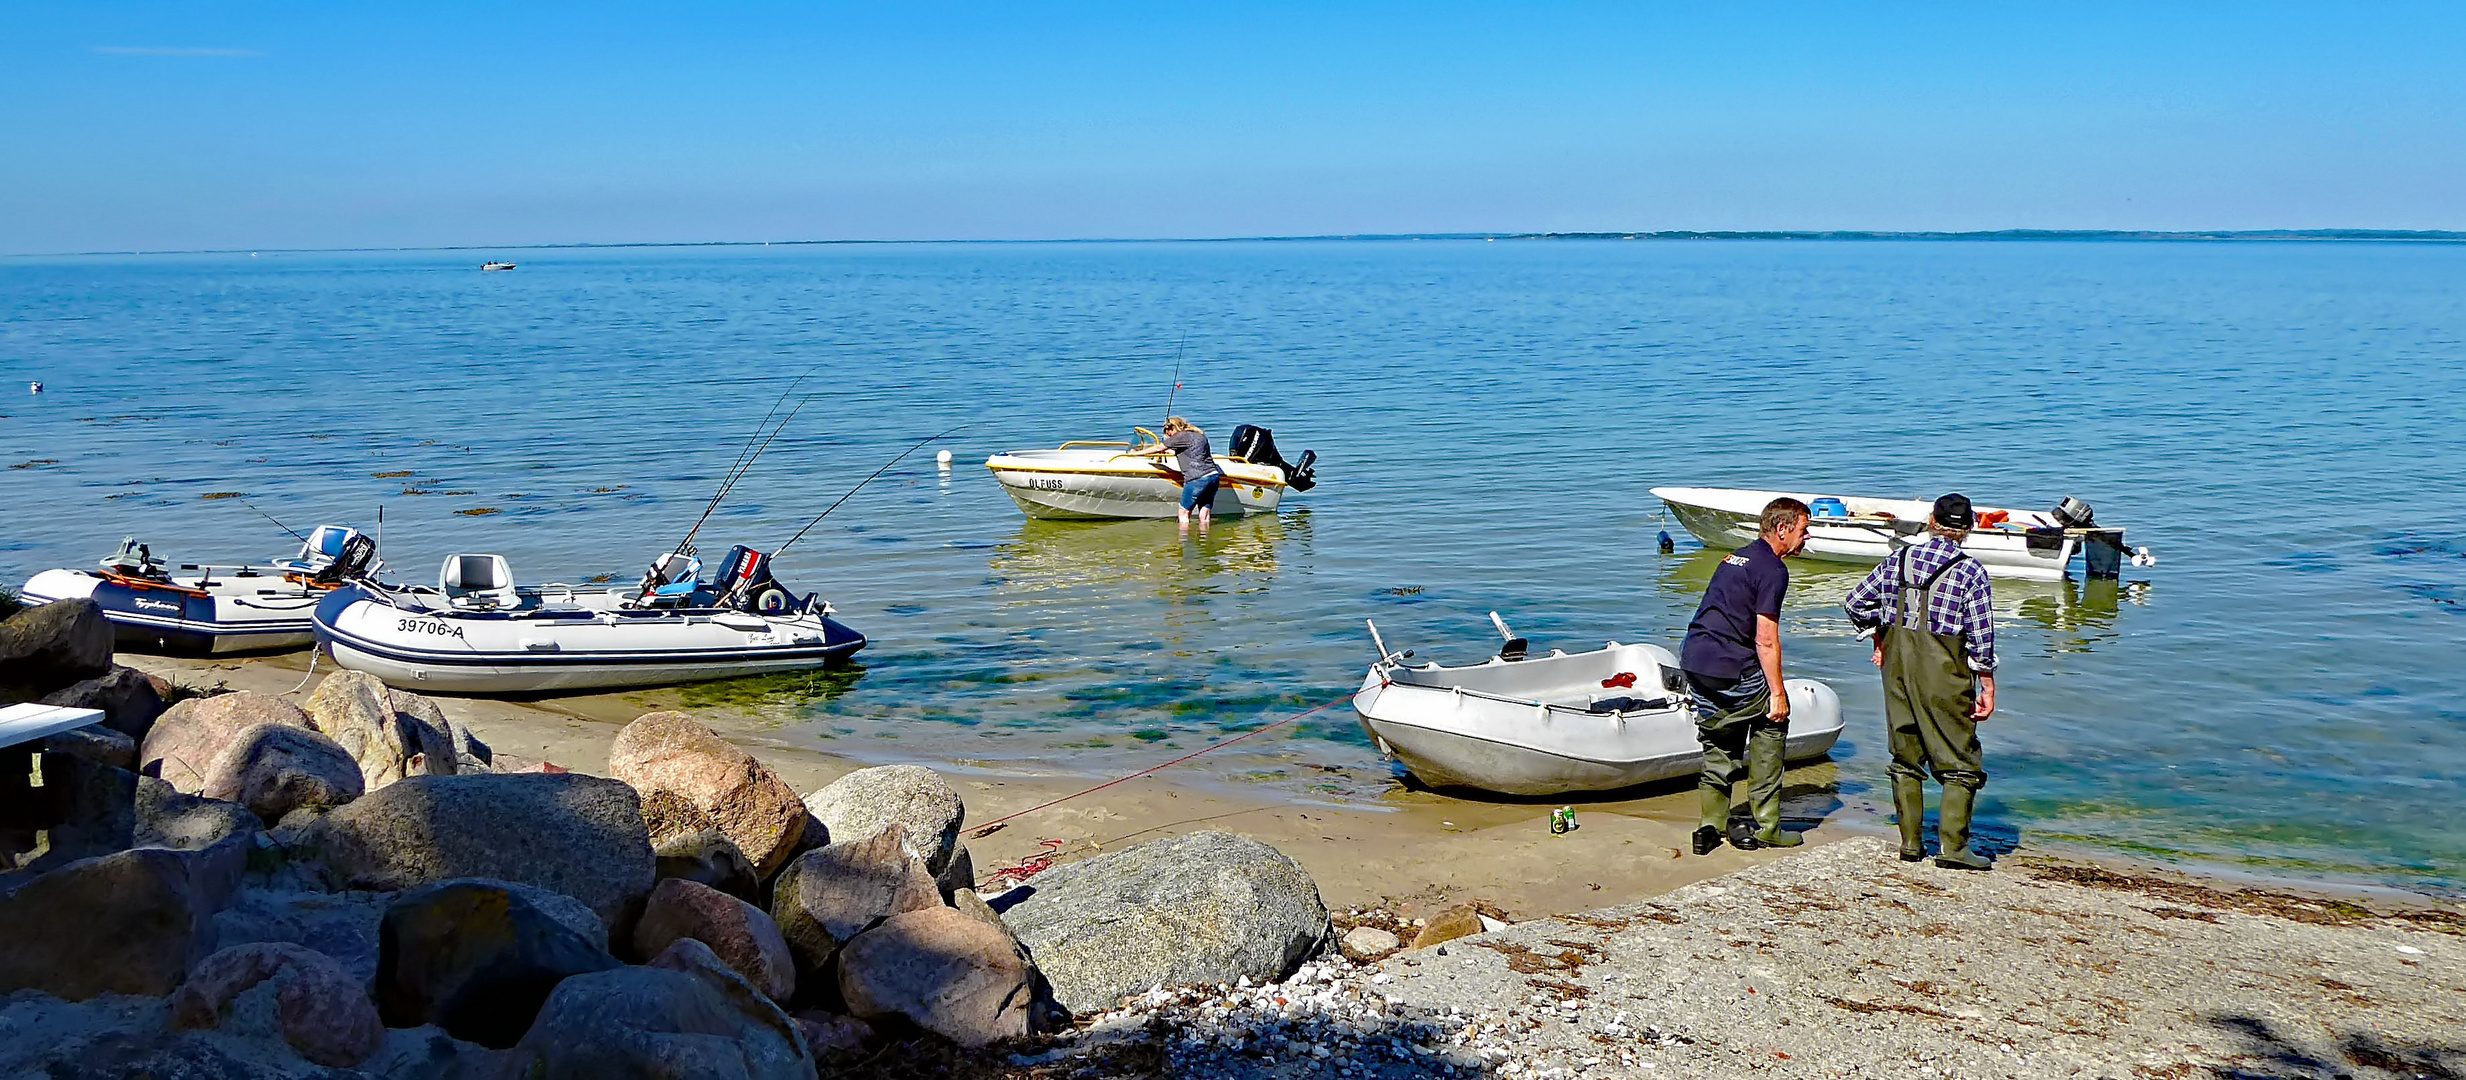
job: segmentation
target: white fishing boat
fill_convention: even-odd
[[[1763,490],[1681,487],[1650,489],[1686,529],[1707,546],[1728,551],[1756,540],[1761,509],[1775,498],[1792,497],[1808,504],[1813,511],[1802,557],[1845,562],[1878,563],[1902,547],[1924,542],[1932,501],[1865,498]],[[2156,563],[2148,548],[2127,548],[2124,528],[2096,525],[2090,505],[2066,497],[2050,512],[1974,505],[1977,522],[1963,548],[1994,576],[2056,581],[2065,576],[2077,556],[2087,577],[2115,577],[2126,560],[2143,567]]]
[[[558,584],[516,586],[506,560],[496,555],[452,555],[444,561],[436,587],[390,587],[359,580],[323,599],[314,612],[315,635],[337,663],[401,688],[462,694],[548,692],[682,683],[819,667],[844,659],[865,646],[865,637],[832,618],[833,608],[816,594],[797,598],[772,578],[767,557],[740,546],[731,551],[714,581],[701,580],[699,560],[683,553],[664,556],[640,586],[614,589]]]
[[[1525,642],[1509,633],[1502,621],[1498,628],[1508,639],[1500,654],[1475,665],[1406,664],[1413,652],[1389,653],[1374,624],[1369,628],[1380,655],[1352,701],[1365,729],[1380,750],[1397,758],[1415,777],[1433,788],[1463,788],[1525,796],[1613,790],[1696,774],[1703,757],[1676,657],[1659,645],[1610,643],[1590,652],[1528,656]],[[1839,698],[1829,686],[1812,679],[1785,680],[1791,711],[1785,756],[1792,763],[1821,758],[1832,749],[1844,727]]]
[[[1024,450],[992,455],[985,464],[1008,495],[1031,517],[1058,519],[1176,518],[1185,481],[1173,456],[1149,456],[1140,452],[1160,444],[1160,438],[1146,428],[1135,428],[1138,442],[1070,441],[1053,450]],[[1290,465],[1277,453],[1269,430],[1243,424],[1235,428],[1230,453],[1215,455],[1224,478],[1211,505],[1213,515],[1275,512],[1288,490],[1303,493],[1315,486],[1315,451],[1306,451]]]
[[[509,271],[516,268],[516,264],[509,261],[491,261],[483,264],[482,271]]]
[[[94,570],[52,569],[36,574],[19,592],[28,605],[78,598],[95,600],[114,629],[118,647],[154,652],[218,654],[308,647],[314,639],[311,613],[319,602],[353,577],[372,576],[379,570],[374,542],[354,529],[322,525],[306,536],[296,556],[255,565],[180,564],[176,568],[155,560],[148,545],[129,537]]]

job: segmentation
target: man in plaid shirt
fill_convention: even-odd
[[[1925,858],[1922,825],[1926,774],[1931,770],[1943,787],[1937,866],[1989,870],[1992,860],[1970,847],[1970,824],[1977,792],[1986,781],[1976,728],[1994,713],[1996,660],[1989,579],[1984,567],[1960,548],[1975,521],[1969,499],[1952,493],[1935,501],[1925,542],[1893,553],[1850,592],[1844,603],[1852,623],[1877,635],[1873,661],[1883,672],[1891,763],[1890,774],[1900,838],[1900,859],[1913,862]]]

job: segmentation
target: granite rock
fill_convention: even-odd
[[[336,885],[390,891],[458,878],[487,878],[535,886],[578,899],[610,926],[624,925],[654,884],[654,863],[633,789],[618,781],[575,774],[483,774],[467,776],[416,776],[371,793],[324,816],[311,830],[309,842]]]
[[[940,875],[954,859],[965,808],[954,788],[934,770],[917,765],[893,765],[856,770],[805,797],[805,805],[827,831],[826,844],[868,840],[892,824],[903,826],[910,843],[931,874]]]
[[[1003,919],[1032,953],[1061,1003],[1077,1014],[1113,1007],[1122,997],[1155,986],[1271,981],[1282,978],[1316,949],[1329,930],[1328,916],[1312,879],[1299,864],[1264,843],[1222,832],[1202,832],[1164,839],[1047,870],[1020,890],[1024,895],[1001,906]]]
[[[632,785],[647,797],[669,793],[702,813],[753,863],[758,876],[769,878],[796,850],[806,821],[804,805],[789,786],[761,763],[686,713],[666,711],[646,714],[624,728],[613,741],[609,756],[609,774]]]

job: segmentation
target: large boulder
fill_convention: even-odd
[[[91,599],[79,598],[52,602],[22,610],[0,621],[0,700],[30,700],[90,678],[100,677],[111,670],[115,633],[99,605]]]
[[[529,1059],[529,1074],[545,1080],[620,1077],[731,1080],[812,1080],[817,1069],[799,1028],[774,1004],[694,939],[680,939],[648,965],[569,977],[556,987],[515,1051]]]
[[[1026,950],[999,924],[953,908],[933,907],[896,914],[849,940],[838,960],[838,987],[851,1015],[870,1021],[894,1016],[971,1048],[1032,1033],[1050,1013],[1050,1002],[1041,999],[1042,981]]]
[[[247,729],[234,736],[207,771],[200,793],[203,797],[241,804],[271,825],[296,808],[331,809],[363,795],[364,777],[355,759],[338,744],[313,730],[267,723]]]
[[[374,981],[378,967],[378,933],[383,914],[395,898],[392,894],[352,891],[339,893],[251,888],[244,888],[214,918],[214,943],[222,949],[257,943],[296,946],[324,955],[348,971],[356,984],[364,987]]]
[[[750,902],[760,901],[760,882],[751,863],[727,837],[715,828],[663,837],[655,827],[652,831],[657,875],[660,880],[677,879],[693,881]]]
[[[307,713],[278,697],[249,691],[182,700],[161,713],[140,744],[138,772],[162,778],[182,792],[195,795],[202,790],[206,773],[231,740],[250,727],[265,723],[312,729]]]
[[[136,767],[137,742],[128,735],[104,724],[95,725],[53,734],[35,742],[34,747],[38,752],[64,754],[114,768],[133,772]]]
[[[569,977],[623,966],[611,954],[511,891],[492,882],[457,881],[408,891],[388,905],[380,924],[376,1000],[386,1025],[400,1028],[432,1022],[458,1038],[491,1047],[510,1047],[522,1037],[553,988]]]
[[[689,938],[704,943],[723,962],[774,1001],[787,1001],[796,987],[796,970],[791,952],[775,921],[761,910],[729,894],[692,881],[672,878],[661,881],[654,889],[632,934],[633,955],[646,958],[658,956],[676,941]]]
[[[45,871],[80,860],[117,852],[134,846],[137,789],[142,778],[131,772],[71,755],[54,753],[42,756],[43,794],[56,818],[49,828],[49,849],[29,864],[30,870]]]
[[[457,761],[450,739],[444,731],[394,709],[385,685],[370,674],[345,670],[329,675],[308,697],[305,706],[312,727],[341,746],[359,765],[366,790],[373,791],[414,775],[454,775]]]
[[[183,1030],[172,1023],[166,998],[110,994],[77,1003],[38,993],[23,993],[0,998],[0,1077],[69,1080],[148,1078],[152,1080],[343,1080],[364,1074],[337,1071],[305,1060],[280,1036],[274,1016],[274,987],[261,987],[257,993],[243,995],[243,1011],[253,1014],[214,1030]],[[481,1080],[477,1074],[464,1073],[463,1080]]]
[[[251,836],[261,828],[261,821],[243,805],[179,792],[169,783],[151,775],[137,778],[134,800],[134,828],[130,846],[170,848],[180,850],[202,850],[236,837]]]
[[[136,849],[85,860],[40,875],[0,900],[0,994],[31,988],[74,1001],[112,993],[160,996],[174,991],[211,942],[213,915],[230,900],[246,867],[246,841],[234,841],[200,852]]]
[[[832,844],[804,853],[788,865],[773,883],[772,913],[803,972],[821,971],[843,943],[879,920],[901,912],[942,906],[941,894],[922,861],[913,854],[903,827],[894,825],[866,840]]]
[[[647,798],[664,792],[699,810],[752,861],[759,876],[770,877],[795,853],[805,824],[804,805],[788,785],[750,755],[732,745],[693,717],[679,712],[655,712],[642,716],[618,733],[609,752],[609,775],[631,784]]]
[[[75,683],[44,696],[40,703],[78,708],[96,708],[105,714],[104,725],[136,740],[142,740],[158,717],[167,707],[153,677],[126,666],[115,666],[102,675]]]
[[[930,873],[940,875],[954,858],[965,809],[958,794],[945,779],[931,769],[914,765],[894,765],[862,769],[848,774],[806,797],[805,805],[828,832],[824,842],[835,843],[866,840],[893,824],[901,825]]]
[[[1122,996],[1152,987],[1276,980],[1290,973],[1326,936],[1330,921],[1313,880],[1298,863],[1264,843],[1222,832],[1200,832],[1156,841],[1045,871],[1031,880],[1022,899],[1004,907],[1004,919],[1037,960],[1060,1002],[1077,1014],[1115,1007]]]
[[[388,891],[463,877],[489,878],[541,887],[580,900],[609,925],[623,925],[654,884],[654,864],[634,790],[623,782],[575,774],[485,774],[466,776],[417,776],[378,790],[325,815],[311,830],[309,842],[335,884]]]
[[[359,1064],[379,1047],[384,1029],[361,984],[339,962],[316,951],[290,944],[258,943],[223,949],[201,960],[171,1001],[172,1020],[178,1027],[193,1029],[218,1028],[245,1006],[244,997],[271,983],[273,1021],[282,1038],[308,1060],[321,1065],[347,1067]]]
[[[442,734],[447,744],[453,748],[455,763],[454,774],[493,771],[493,754],[490,748],[465,726],[450,719],[436,702],[424,696],[389,689],[386,696],[388,704],[398,716],[426,726],[432,731]]]

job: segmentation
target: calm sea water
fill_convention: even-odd
[[[2466,246],[2380,244],[1405,242],[884,246],[522,251],[516,273],[480,274],[479,252],[0,259],[0,578],[90,562],[129,533],[180,559],[271,555],[291,542],[227,491],[291,525],[383,522],[389,564],[420,580],[450,551],[502,552],[525,580],[628,577],[686,528],[756,422],[800,372],[819,390],[702,535],[703,546],[772,545],[909,442],[962,421],[948,472],[919,452],[845,505],[781,560],[790,584],[823,591],[872,642],[858,672],[698,690],[690,701],[751,703],[788,730],[847,754],[1102,775],[1143,766],[1345,694],[1371,658],[1363,618],[1423,656],[1468,661],[1490,650],[1489,609],[1545,647],[1677,638],[1710,566],[1683,531],[1678,556],[1657,555],[1655,484],[1787,487],[2042,507],[2075,494],[2163,559],[2114,583],[1999,584],[2003,709],[1988,727],[1987,816],[1998,835],[2445,891],[2466,887],[2466,838],[2453,813],[2466,772],[2466,430],[2457,422],[2466,381]],[[1270,426],[1288,455],[1318,449],[1323,483],[1275,519],[1228,520],[1199,538],[1160,522],[1087,525],[1026,522],[980,467],[985,454],[1156,425],[1181,356],[1176,406],[1224,440],[1237,422]],[[1794,813],[1872,814],[1885,768],[1877,680],[1834,605],[1857,574],[1801,562],[1785,625],[1791,670],[1834,682],[1852,716],[1837,768],[1807,772]],[[1374,802],[1392,783],[1343,707],[1182,768],[1318,799]]]

